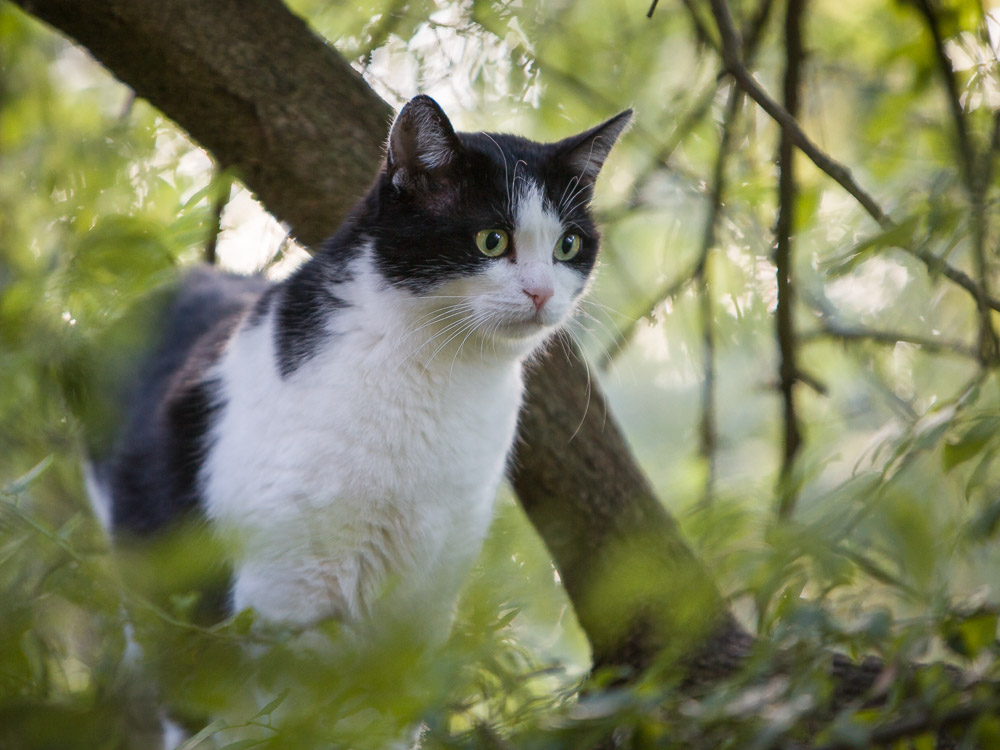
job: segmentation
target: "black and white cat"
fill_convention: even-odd
[[[229,611],[253,608],[267,623],[303,625],[330,617],[353,621],[385,613],[430,634],[447,629],[455,596],[484,539],[515,431],[522,395],[522,364],[567,320],[587,286],[597,256],[599,235],[588,209],[598,171],[632,114],[629,110],[586,132],[549,145],[509,135],[456,132],[434,100],[418,95],[403,108],[392,126],[385,163],[370,191],[321,251],[281,284],[197,269],[180,284],[161,329],[161,342],[133,391],[128,420],[109,455],[91,466],[89,486],[102,522],[117,535],[146,537],[188,518],[205,524],[226,541],[231,571]]]

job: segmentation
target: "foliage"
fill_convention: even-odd
[[[194,624],[190,598],[157,599],[120,578],[86,503],[80,467],[85,437],[74,414],[88,407],[87,380],[108,355],[98,342],[133,302],[199,256],[217,231],[214,210],[229,198],[229,181],[194,144],[76,49],[10,7],[0,4],[0,683],[0,745],[7,747],[113,747],[138,719],[124,708],[147,688],[130,668],[124,632],[126,618],[179,713],[208,723],[197,737],[228,747],[383,746],[424,722],[424,747],[588,747],[613,732],[622,746],[766,748],[801,740],[825,747],[866,747],[879,740],[931,747],[936,726],[955,722],[969,742],[1000,744],[996,582],[1000,569],[1000,391],[996,375],[997,197],[1000,16],[970,0],[886,2],[816,0],[805,7],[800,125],[822,151],[846,166],[891,219],[879,224],[835,181],[800,155],[792,211],[792,299],[777,297],[774,259],[779,129],[725,74],[715,2],[660,3],[649,20],[640,8],[608,0],[513,3],[375,0],[354,4],[298,0],[292,4],[395,104],[420,89],[437,97],[461,125],[557,138],[633,104],[639,121],[609,165],[598,195],[606,229],[603,267],[592,298],[575,327],[653,484],[761,640],[743,673],[701,692],[682,692],[671,664],[626,687],[608,673],[586,681],[587,648],[545,551],[512,501],[504,497],[487,549],[468,587],[449,645],[431,659],[388,632],[364,650],[345,632],[258,634],[246,613],[209,629]],[[744,36],[743,57],[764,89],[778,102],[786,63],[785,3],[730,2],[737,27],[762,32]],[[822,646],[896,666],[878,705],[825,710],[834,687]],[[789,464],[778,393],[780,352],[790,343],[796,356],[793,408],[805,440]],[[239,253],[236,224],[245,196],[234,187],[219,240],[222,259]],[[909,674],[903,665],[938,660],[966,669],[980,682],[961,692],[943,667]],[[781,345],[774,330],[776,306],[789,304],[796,336]],[[778,518],[778,495],[791,511]]]

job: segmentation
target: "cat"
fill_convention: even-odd
[[[421,639],[447,632],[458,591],[484,540],[515,435],[526,361],[567,321],[588,286],[598,253],[599,234],[589,209],[595,180],[613,144],[632,118],[630,109],[583,133],[547,145],[505,134],[456,132],[434,99],[417,95],[402,108],[391,127],[386,157],[373,186],[333,237],[288,279],[278,283],[205,269],[191,270],[172,293],[156,347],[128,392],[128,416],[104,456],[94,456],[87,478],[98,517],[118,541],[150,539],[188,520],[224,541],[228,575],[220,612],[229,615],[251,607],[263,622],[303,627],[331,617],[348,622],[394,617]]]

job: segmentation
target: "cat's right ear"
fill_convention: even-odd
[[[431,176],[442,171],[454,162],[462,146],[448,118],[438,104],[429,96],[419,95],[409,101],[398,114],[391,128],[387,153],[387,166],[389,175],[394,185],[401,187],[419,181],[420,176]]]
[[[612,147],[631,122],[634,111],[627,109],[603,123],[585,132],[556,143],[555,148],[569,169],[580,176],[581,182],[593,185]]]

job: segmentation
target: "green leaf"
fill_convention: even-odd
[[[244,635],[249,633],[256,619],[255,609],[247,608],[242,610],[232,619],[231,626],[234,632]]]
[[[176,750],[196,750],[203,742],[222,731],[226,729],[230,726],[226,721],[220,719],[212,722],[206,726],[200,731],[181,744]]]
[[[993,715],[982,715],[974,726],[973,733],[979,747],[1000,747],[1000,717]]]
[[[289,689],[286,689],[276,697],[263,706],[249,721],[253,721],[264,716],[269,716],[287,697],[289,693]]]
[[[32,484],[48,470],[52,463],[53,459],[53,455],[49,454],[25,474],[12,482],[2,490],[2,494],[13,496],[19,495],[29,488]]]
[[[990,490],[991,469],[996,455],[993,451],[989,451],[982,454],[979,458],[978,462],[973,470],[970,474],[964,488],[964,495],[967,500],[972,498],[973,495],[977,490],[984,489]]]
[[[827,266],[827,272],[829,276],[834,277],[845,276],[871,255],[874,251],[890,247],[908,247],[912,245],[920,221],[918,216],[912,216],[878,234],[861,241],[842,256],[830,262]]]
[[[968,658],[974,658],[985,648],[995,641],[998,621],[998,615],[994,612],[981,612],[961,621],[953,631],[951,637],[946,639],[950,647],[957,653]]]
[[[62,525],[56,533],[56,536],[63,541],[68,541],[75,531],[84,522],[84,515],[81,513],[75,513],[68,521]]]
[[[496,621],[495,626],[495,630],[501,630],[510,624],[521,612],[521,608],[516,607],[507,612]]]
[[[984,541],[992,538],[1000,524],[1000,499],[997,499],[992,502],[974,519],[969,523],[969,533],[972,538],[977,540]]]
[[[943,464],[946,472],[978,455],[996,436],[1000,427],[1000,417],[994,416],[985,416],[976,419],[960,433],[951,435],[945,441],[943,453]]]

